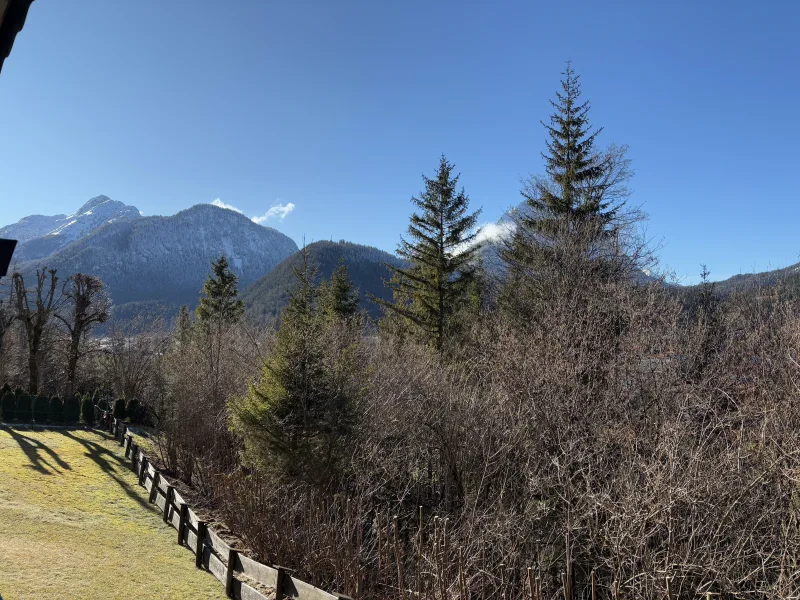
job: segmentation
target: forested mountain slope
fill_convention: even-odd
[[[330,278],[332,272],[338,266],[340,258],[343,258],[355,287],[359,290],[360,304],[370,315],[377,316],[380,312],[379,307],[367,298],[367,294],[371,293],[380,298],[391,299],[391,294],[383,284],[383,279],[388,279],[392,276],[383,263],[399,265],[403,262],[395,256],[376,248],[343,241],[338,242],[320,241],[307,246],[311,264],[317,269],[317,281]],[[296,288],[297,282],[292,269],[302,269],[302,256],[300,252],[296,252],[245,290],[242,296],[247,305],[248,314],[259,320],[270,320],[277,317],[288,302],[290,291]]]

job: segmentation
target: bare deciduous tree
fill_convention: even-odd
[[[71,309],[65,316],[57,312],[53,315],[64,323],[69,336],[67,356],[65,395],[71,395],[73,391],[77,366],[79,360],[83,353],[82,344],[90,331],[96,324],[107,322],[111,302],[102,282],[97,276],[76,273],[69,277],[62,290],[63,298],[69,302]]]
[[[15,317],[23,323],[27,337],[28,349],[28,371],[29,379],[28,390],[30,394],[34,395],[38,393],[39,373],[39,364],[41,356],[43,334],[49,321],[61,303],[62,294],[57,294],[58,288],[58,278],[54,269],[41,268],[36,271],[36,286],[33,291],[26,288],[23,275],[17,272],[12,275],[16,313]],[[33,294],[33,304],[29,299],[29,294]]]

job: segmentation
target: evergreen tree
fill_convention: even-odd
[[[251,462],[263,468],[272,468],[282,474],[304,477],[316,482],[324,482],[334,477],[340,454],[340,439],[349,430],[351,419],[349,397],[334,385],[332,371],[326,364],[323,320],[320,315],[317,294],[313,281],[316,273],[309,265],[307,251],[303,249],[303,268],[294,270],[299,284],[290,297],[289,304],[282,314],[275,347],[265,364],[260,379],[250,387],[245,397],[232,403],[233,426],[244,438],[246,455]]]
[[[595,139],[602,129],[591,131],[588,116],[590,105],[588,101],[581,102],[580,77],[574,73],[571,62],[567,62],[564,78],[561,82],[563,93],[557,92],[557,101],[549,101],[555,110],[550,119],[550,124],[542,123],[548,133],[547,152],[542,154],[549,180],[553,185],[539,185],[528,191],[523,191],[523,196],[535,212],[549,216],[569,216],[579,220],[598,217],[605,224],[611,220],[619,207],[612,207],[609,202],[604,201],[605,181],[603,177],[606,166],[602,154],[595,150]]]
[[[63,412],[63,403],[60,397],[54,395],[50,399],[50,420],[57,423],[64,421]]]
[[[118,419],[125,419],[127,415],[126,414],[126,403],[124,398],[117,398],[114,403],[113,410],[113,416]]]
[[[0,420],[7,422],[13,421],[16,417],[17,396],[10,392],[5,392],[0,399]]]
[[[85,393],[81,401],[80,408],[81,415],[84,423],[91,426],[94,422],[95,412],[95,408],[90,396]]]
[[[64,398],[63,407],[63,420],[69,423],[76,422],[79,420],[81,407],[81,401],[79,397],[75,395],[71,395]]]
[[[175,338],[181,346],[185,348],[189,342],[191,331],[191,320],[188,305],[184,304],[180,308],[178,317],[175,328]]]
[[[46,396],[36,396],[33,400],[33,409],[35,421],[38,423],[44,423],[50,418],[50,399]]]
[[[393,291],[394,301],[389,303],[372,296],[372,299],[402,318],[420,338],[441,352],[454,317],[468,301],[468,291],[475,278],[476,253],[480,247],[476,242],[477,234],[474,230],[481,210],[468,214],[468,198],[463,189],[457,190],[459,176],[453,174],[454,166],[442,155],[435,179],[423,176],[425,188],[418,198],[411,199],[420,211],[412,214],[408,231],[409,241],[402,238],[397,253],[411,264],[404,268],[386,265],[394,275],[387,285]]]
[[[17,420],[23,422],[30,422],[33,418],[33,400],[31,396],[26,393],[17,398],[16,415]]]
[[[206,324],[213,320],[217,320],[227,323],[235,323],[241,320],[244,314],[244,302],[238,298],[237,277],[230,271],[227,259],[223,254],[219,259],[211,262],[212,274],[208,276],[202,291],[203,295],[196,310],[197,318],[201,323]]]
[[[630,271],[633,264],[619,249],[620,211],[629,192],[625,185],[632,175],[625,147],[612,146],[602,152],[596,149],[596,138],[601,130],[592,131],[589,121],[590,103],[581,99],[580,79],[568,61],[555,102],[551,101],[554,111],[548,124],[542,123],[548,134],[547,151],[542,154],[545,162],[545,176],[531,178],[522,191],[526,206],[517,217],[514,234],[503,245],[500,251],[508,270],[500,301],[514,319],[526,324],[548,313],[548,303],[558,296],[567,297],[581,290],[586,291],[619,278]]]
[[[343,257],[340,257],[338,266],[333,272],[328,283],[322,282],[319,286],[318,293],[321,313],[327,319],[347,319],[356,315],[359,307],[359,296],[349,276],[348,270]]]

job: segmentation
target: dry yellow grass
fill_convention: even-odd
[[[195,569],[192,553],[176,544],[176,531],[162,522],[159,511],[148,503],[145,490],[138,485],[121,449],[108,435],[82,430],[20,428],[0,428],[0,594],[4,600],[91,599],[225,599],[224,587],[209,573]]]

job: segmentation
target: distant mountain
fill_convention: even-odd
[[[0,228],[0,238],[17,239],[18,243],[14,256],[15,263],[45,258],[70,243],[87,235],[109,223],[128,221],[141,218],[140,212],[136,207],[112,200],[106,196],[101,195],[91,199],[73,214],[48,216],[40,215],[32,215],[24,218],[16,223]]]
[[[321,241],[307,245],[311,264],[318,269],[318,280],[329,278],[338,265],[342,256],[351,279],[359,290],[360,298],[360,306],[373,316],[380,315],[380,308],[366,297],[368,292],[380,298],[390,300],[391,294],[382,281],[391,277],[391,272],[383,265],[386,263],[399,266],[403,263],[399,258],[376,248],[342,241],[338,242]],[[281,311],[288,303],[290,292],[297,288],[297,282],[292,270],[302,268],[302,253],[297,252],[285,260],[245,290],[242,296],[246,303],[248,314],[259,320],[269,321],[278,317]]]
[[[195,305],[212,261],[224,253],[239,279],[241,289],[256,281],[298,250],[295,241],[274,229],[256,224],[242,214],[202,203],[171,216],[150,216],[124,220],[115,220],[61,248],[44,259],[31,260],[17,265],[17,270],[31,274],[37,266],[55,267],[64,278],[75,272],[95,274],[106,283],[115,306],[115,313],[129,318],[138,312],[154,313],[161,310],[173,315],[181,304]]]
[[[780,283],[795,291],[800,291],[800,262],[783,268],[764,272],[739,274],[724,280],[714,282],[715,290],[723,296],[734,293],[758,293]],[[691,288],[696,286],[686,286]]]

